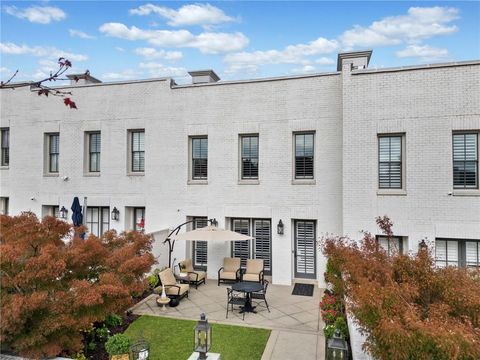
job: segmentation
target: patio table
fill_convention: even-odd
[[[232,289],[236,291],[240,291],[246,293],[246,302],[244,307],[242,307],[240,313],[247,312],[251,312],[256,313],[255,308],[257,307],[253,306],[252,307],[251,298],[251,293],[254,292],[258,292],[262,290],[263,288],[263,284],[254,282],[238,282],[232,285]]]

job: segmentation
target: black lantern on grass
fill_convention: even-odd
[[[133,360],[148,360],[149,358],[149,345],[147,341],[141,336],[140,337],[137,341],[133,343],[130,348]]]
[[[348,360],[349,358],[348,345],[346,341],[342,338],[339,331],[337,330],[332,338],[327,339],[327,347],[326,360],[334,360],[341,359]]]
[[[204,313],[202,313],[200,319],[197,324],[194,330],[194,351],[199,353],[198,360],[207,360],[207,353],[210,349],[211,345],[212,335],[211,327]]]

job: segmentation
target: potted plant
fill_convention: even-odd
[[[116,334],[116,335],[109,337],[107,342],[105,344],[105,348],[109,355],[111,360],[129,360],[130,340],[126,335],[122,334]]]

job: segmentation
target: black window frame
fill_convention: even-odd
[[[452,160],[453,182],[453,188],[460,190],[472,190],[479,189],[479,133],[476,131],[457,131],[452,133]],[[466,153],[467,149],[466,142],[466,135],[475,135],[475,143],[476,149],[475,153],[476,159],[474,160],[466,160]],[[455,136],[464,136],[463,146],[464,160],[455,160]],[[475,173],[475,185],[471,186],[467,186],[467,173],[466,169],[468,164],[474,163]],[[456,182],[456,164],[459,165],[461,162],[463,165],[463,174],[462,185],[457,185]]]
[[[60,144],[60,133],[49,133],[48,135],[47,133],[48,145],[48,172],[54,174],[60,173],[59,172],[59,166]],[[53,139],[55,138],[57,139],[56,152],[55,153],[55,149],[52,149]],[[55,163],[56,167],[51,166]]]
[[[480,267],[480,239],[468,239],[446,238],[435,238],[435,264],[439,266],[438,262],[443,262],[445,266],[452,266],[447,263],[452,262],[456,262],[458,267],[466,268],[467,267],[473,267],[475,268]],[[466,246],[467,242],[471,242],[476,243],[477,251],[477,265],[468,265],[466,255],[467,257]],[[448,259],[448,242],[456,242],[458,247],[457,246],[457,251],[458,257],[457,261],[453,261]],[[446,241],[446,250],[445,254],[446,256],[445,260],[437,260],[437,241]]]
[[[294,180],[311,180],[315,179],[315,131],[303,131],[301,132],[294,132]],[[312,153],[309,157],[308,154],[305,154],[306,150],[305,143],[305,136],[312,136]],[[297,140],[300,135],[304,137],[303,155],[298,153],[297,152]],[[311,174],[307,174],[308,165],[307,163],[309,159],[311,167]],[[302,174],[300,174],[300,170],[302,170]]]
[[[1,161],[0,166],[7,167],[9,166],[10,144],[10,128],[0,128],[1,156]]]
[[[134,231],[143,232],[145,229],[145,224],[143,228],[141,228],[139,227],[137,221],[139,212],[143,214],[142,215],[141,220],[142,218],[145,223],[146,209],[145,207],[134,207],[132,212],[133,216],[133,227]]]
[[[404,172],[404,138],[405,134],[394,133],[396,134],[377,134],[378,158],[378,188],[381,190],[386,190],[391,189],[396,190],[400,190],[404,188],[404,178],[403,180]],[[392,138],[400,138],[400,161],[391,161],[392,155],[392,144],[391,142]],[[381,150],[381,139],[389,139],[389,150],[388,154],[389,160],[387,161],[382,161],[381,158],[382,155]],[[392,164],[398,164],[400,171],[399,186],[392,186]],[[383,186],[382,175],[382,165],[388,164],[388,186]]]
[[[240,136],[240,150],[241,172],[241,180],[259,180],[259,134],[245,134]],[[256,150],[252,152],[252,139],[256,138]],[[244,144],[248,139],[248,153],[244,152]],[[255,166],[255,161],[256,163],[256,169]]]
[[[191,138],[191,180],[208,180],[208,136],[195,136]],[[196,142],[199,141],[199,153],[196,157]],[[205,154],[202,150],[206,149]],[[199,170],[198,174],[196,170]],[[206,145],[207,146],[201,146]]]
[[[98,224],[98,233],[94,233],[95,236],[100,237],[106,232],[110,230],[110,207],[106,206],[87,206],[86,215],[86,219],[85,223],[88,229],[88,233],[92,233],[92,224]],[[89,221],[88,215],[90,210],[98,209],[97,216],[97,221]],[[106,229],[104,228],[106,223]],[[103,221],[106,219],[108,221]]]
[[[197,270],[206,271],[208,263],[208,241],[192,241],[192,265],[196,271]],[[192,218],[192,230],[198,229],[209,225],[207,216],[197,216]],[[205,262],[197,263],[197,248],[201,248],[205,251],[204,255],[205,257]]]
[[[378,248],[380,248],[380,239],[386,239],[388,242],[388,247],[386,251],[389,256],[393,255],[392,250],[393,248],[391,244],[391,240],[397,240],[399,244],[398,250],[398,254],[404,254],[404,245],[403,243],[404,237],[400,236],[391,236],[389,237],[385,235],[376,235],[376,240]]]
[[[130,130],[130,152],[131,150],[130,157],[131,162],[130,167],[130,171],[133,173],[145,173],[145,129],[136,129],[134,130]],[[142,143],[139,138],[138,145],[138,149],[135,149],[135,136],[138,134],[143,134],[143,150],[141,145]]]
[[[97,131],[93,132],[87,132],[88,140],[88,169],[90,173],[99,173],[101,169],[101,131]],[[99,140],[94,142],[92,141],[93,137],[97,137],[98,135]],[[95,157],[96,163],[92,161]],[[93,164],[97,164],[95,169],[94,167]],[[94,147],[94,149],[91,148]]]

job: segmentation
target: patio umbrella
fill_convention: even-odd
[[[76,226],[81,226],[83,222],[82,208],[79,201],[78,197],[74,197],[74,199],[71,207],[72,213],[72,217],[73,225]]]
[[[172,240],[198,241],[210,241],[214,242],[229,241],[243,241],[255,239],[253,237],[245,235],[232,231],[219,228],[213,225],[209,226],[205,227],[172,236]]]

